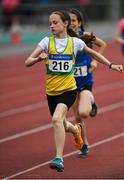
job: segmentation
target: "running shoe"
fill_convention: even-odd
[[[81,149],[80,148],[79,156],[81,156],[82,157],[87,155],[89,151],[88,145],[86,144],[85,143]]]
[[[64,170],[64,163],[62,159],[60,158],[55,157],[50,163],[49,166],[51,169],[54,169],[58,171],[59,172],[63,172]]]
[[[79,123],[78,123],[75,125],[78,129],[78,133],[74,135],[74,144],[77,149],[81,149],[83,145],[83,140],[81,136],[82,132],[82,125]]]
[[[91,118],[92,117],[96,116],[97,112],[97,106],[95,102],[92,104],[92,109],[90,113]]]

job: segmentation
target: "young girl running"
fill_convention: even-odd
[[[66,119],[67,112],[74,102],[76,98],[76,84],[75,79],[73,73],[73,69],[75,62],[75,57],[78,51],[82,51],[84,50],[88,52],[96,59],[100,62],[104,64],[114,70],[121,72],[123,69],[122,65],[115,65],[98,53],[87,47],[83,41],[75,37],[68,36],[73,32],[69,30],[70,23],[70,19],[68,13],[61,11],[56,11],[50,14],[49,20],[50,28],[52,34],[50,37],[46,37],[40,41],[38,45],[31,55],[29,56],[25,62],[25,66],[31,66],[38,62],[44,60],[46,67],[46,93],[49,107],[52,118],[52,124],[53,122],[55,140],[56,150],[56,154],[54,159],[50,163],[49,167],[58,171],[64,171],[63,152],[65,141],[65,132],[72,132],[75,138],[75,143],[79,148],[83,144],[81,136],[81,130],[80,125],[74,126],[69,122]]]
[[[88,141],[86,133],[86,129],[85,124],[83,119],[88,118],[89,116],[93,117],[96,115],[97,111],[97,107],[95,101],[94,96],[92,92],[93,82],[93,71],[96,69],[97,65],[97,61],[93,59],[92,58],[87,52],[78,52],[77,56],[76,57],[76,61],[74,70],[74,74],[77,86],[77,98],[73,106],[73,110],[75,115],[76,122],[81,123],[82,125],[82,136],[84,143],[83,147],[80,150],[79,155],[83,156],[86,155],[87,155],[89,149],[88,148]],[[71,20],[71,28],[79,35],[90,35],[90,33],[84,31],[84,21],[83,14],[81,14],[81,12],[75,9],[70,9],[69,13]],[[102,40],[97,37],[96,37],[94,41],[94,43],[98,48],[98,52],[102,54],[106,46],[106,43]]]

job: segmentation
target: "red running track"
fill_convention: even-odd
[[[92,179],[124,179],[124,122],[123,124],[124,116],[124,73],[121,74],[113,71],[100,64],[95,73],[95,80],[94,91],[99,110],[98,115],[94,118],[90,118],[86,120],[86,124],[90,147],[89,155],[85,158],[78,158],[77,154],[77,150],[73,147],[71,135],[67,134],[66,142],[64,152],[65,171],[63,173],[59,173],[53,170],[49,169],[48,164],[55,154],[55,149],[53,133],[50,116],[47,105],[45,94],[45,70],[43,64],[37,64],[30,68],[25,68],[24,62],[28,54],[23,55],[14,55],[10,57],[0,57],[0,82],[1,86],[0,91],[0,164],[0,178],[3,179]],[[118,44],[114,43],[108,43],[108,48],[106,49],[105,56],[109,59],[113,59],[114,62],[124,64],[123,58],[120,51]],[[74,122],[74,118],[71,109],[68,115],[69,120]]]

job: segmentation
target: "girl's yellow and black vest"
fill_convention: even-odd
[[[72,37],[68,36],[67,44],[63,52],[57,52],[56,47],[55,41],[55,37],[54,36],[50,36],[49,39],[48,53],[49,55],[48,59],[45,60],[46,68],[46,93],[49,95],[56,96],[54,95],[59,95],[67,91],[75,90],[76,88],[76,84],[73,73],[74,63],[75,65],[75,59],[73,51],[73,41]]]

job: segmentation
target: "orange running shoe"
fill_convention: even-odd
[[[78,129],[78,133],[74,135],[74,144],[76,148],[80,150],[82,147],[84,143],[82,137],[81,138],[82,129],[82,125],[79,123],[78,123],[75,125]]]

